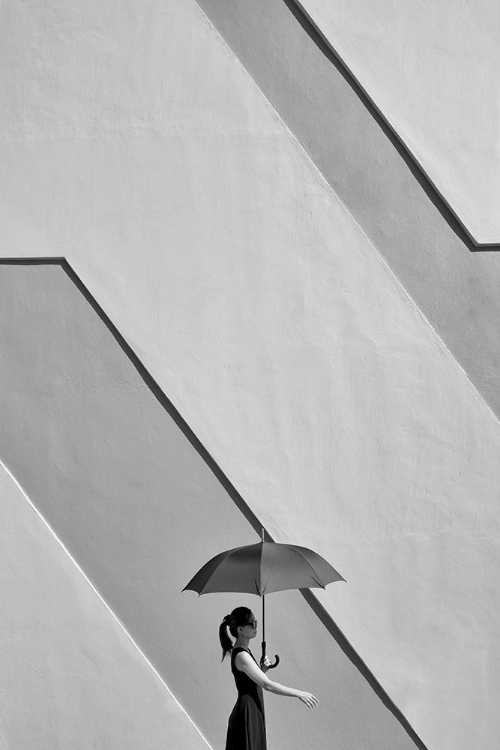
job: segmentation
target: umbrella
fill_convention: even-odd
[[[278,591],[299,588],[324,588],[328,583],[345,580],[322,556],[307,548],[295,545],[265,542],[263,533],[261,543],[234,548],[218,554],[203,566],[183,589],[195,591],[199,594],[231,592],[250,593],[262,596],[262,663],[266,652],[265,629],[265,595]],[[276,655],[272,669],[278,665],[280,658]]]

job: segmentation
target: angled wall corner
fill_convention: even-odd
[[[117,0],[88,4],[48,2],[13,5],[3,49],[16,51],[20,85],[5,96],[11,105],[0,145],[3,254],[65,257],[151,374],[276,539],[306,544],[326,554],[350,583],[321,600],[428,746],[461,750],[476,746],[496,750],[499,717],[488,697],[497,667],[495,616],[498,600],[498,423],[474,387],[498,414],[499,255],[474,254],[399,145],[293,11],[293,0],[199,0],[205,14],[190,0],[149,0],[121,13]],[[2,300],[17,312],[0,318],[17,348],[7,352],[9,386],[1,406],[11,434],[4,447],[30,496],[45,509],[109,601],[208,736],[220,741],[226,717],[217,696],[231,708],[233,694],[225,670],[212,677],[219,649],[202,654],[200,674],[187,647],[173,656],[166,647],[183,628],[190,644],[199,643],[199,615],[216,622],[231,600],[191,602],[178,596],[186,578],[180,541],[200,555],[192,569],[223,548],[255,538],[224,492],[117,353],[115,339],[104,334],[65,286],[62,302],[46,269],[38,279],[19,275]],[[290,742],[322,742],[340,727],[346,744],[359,744],[359,730],[372,746],[405,747],[408,740],[341,657],[310,614],[287,597],[276,599],[276,627],[284,660],[283,682],[301,673],[338,700],[305,727],[285,702],[269,702],[270,718],[289,732]],[[210,677],[217,685],[202,706],[195,695]],[[296,629],[283,637],[279,621],[292,609]],[[42,368],[45,383],[29,379]]]
[[[15,480],[0,462],[0,596],[2,603],[0,618],[0,644],[2,708],[0,739],[5,747],[51,750],[55,747],[66,747],[75,750],[110,747],[151,750],[178,748],[189,750],[205,750],[209,747],[186,714],[144,658],[31,504]]]
[[[234,0],[229,11],[222,0],[199,0],[199,4],[309,155],[314,163],[356,220],[496,414],[500,417],[500,392],[496,385],[500,372],[496,331],[500,323],[500,304],[497,290],[500,284],[500,253],[475,253],[475,247],[362,91],[293,0],[255,0]]]
[[[212,745],[221,746],[235,693],[227,662],[221,665],[217,633],[222,615],[243,601],[237,594],[197,598],[181,590],[200,565],[221,549],[255,540],[255,532],[170,413],[160,395],[153,392],[99,313],[59,264],[0,264],[0,352],[2,367],[0,455],[4,457],[43,516]],[[313,685],[322,697],[322,708],[313,716],[271,696],[266,707],[271,742],[295,749],[311,741],[316,748],[327,750],[333,741],[350,746],[364,736],[372,748],[414,750],[414,741],[296,591],[274,595],[268,606],[268,639],[271,649],[277,641],[282,659],[279,679],[291,685]],[[121,670],[118,681],[131,680],[122,690],[133,690],[133,678]],[[156,724],[150,737],[146,732],[144,747],[155,747]],[[258,608],[259,599],[246,596],[249,605]],[[81,621],[84,631],[92,630],[93,622]],[[16,529],[8,528],[14,546]]]
[[[500,244],[500,221],[497,209],[500,197],[500,159],[497,146],[496,122],[499,103],[497,81],[500,68],[498,45],[500,25],[496,0],[478,0],[450,5],[446,0],[398,3],[396,7],[388,0],[376,3],[365,0],[354,4],[344,0],[297,0],[297,4],[306,14],[362,87],[443,197],[478,246]]]

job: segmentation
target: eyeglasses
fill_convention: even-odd
[[[244,627],[249,626],[250,626],[253,628],[257,628],[257,620],[253,620],[245,624]]]

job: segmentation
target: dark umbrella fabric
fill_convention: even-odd
[[[328,583],[345,580],[326,560],[312,550],[301,546],[262,541],[259,543],[231,549],[217,555],[205,564],[184,588],[201,594],[231,592],[256,594],[262,597],[262,629],[263,633],[261,666],[266,652],[265,631],[265,595],[273,592],[291,589],[314,588],[325,588]],[[276,661],[270,668],[276,667],[280,660],[276,654]]]
[[[299,588],[324,588],[329,583],[346,580],[323,558],[308,548],[294,545],[265,542],[236,548],[220,553],[204,565],[186,586],[183,590],[192,590],[200,594],[227,592],[252,593],[260,596],[283,590]]]

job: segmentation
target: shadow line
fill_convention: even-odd
[[[62,258],[0,258],[0,266],[5,265],[52,265],[61,267],[75,285],[106,327],[152,393],[220,483],[236,506],[260,538],[264,530],[264,541],[271,542],[275,541],[223,471],[214,458],[204,446],[154,378],[149,372],[131,347],[66,259]],[[300,589],[302,596],[347,657],[365,679],[384,705],[393,715],[416,745],[419,750],[428,750],[402,713],[394,703],[365,663],[357,653],[333,619],[310,589]]]
[[[397,132],[384,116],[373,100],[355,77],[324,35],[302,6],[299,0],[283,0],[285,5],[308,36],[321,53],[335,68],[367,110],[396,150],[428,197],[450,227],[470,252],[500,251],[500,243],[478,243],[448,203],[445,198],[417,160]]]
[[[406,718],[386,692],[365,663],[351,645],[346,637],[330,615],[310,589],[301,589],[300,592],[315,614],[337,643],[345,655],[358,670],[388,710],[393,714],[419,750],[427,750],[427,747],[419,737]]]

